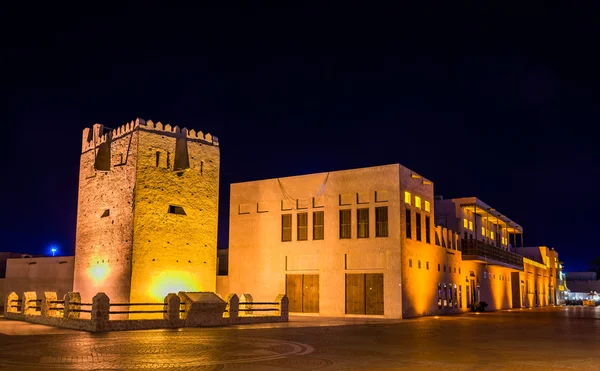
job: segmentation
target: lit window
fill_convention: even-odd
[[[405,191],[404,195],[405,203],[409,205],[411,204],[411,196],[410,192]]]
[[[485,236],[486,236],[486,231],[485,227],[482,227],[482,235]]]
[[[463,219],[463,226],[466,230],[467,229],[469,228],[469,223],[467,219]]]
[[[490,231],[490,237],[493,241],[494,237],[494,232],[492,231]]]
[[[469,230],[471,230],[472,232],[473,228],[473,224],[472,221],[467,222],[469,223]]]
[[[428,201],[424,201],[424,208],[426,212],[430,212],[430,202]]]
[[[419,196],[415,196],[415,207],[419,208],[420,210],[421,206],[421,198]]]

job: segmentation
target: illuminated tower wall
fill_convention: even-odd
[[[158,302],[169,292],[186,291],[215,291],[217,262],[216,253],[218,211],[219,155],[218,139],[208,134],[138,119],[115,130],[107,130],[100,124],[84,130],[80,170],[74,282],[74,291],[80,292],[84,301],[89,302],[97,292],[105,292],[113,302]]]

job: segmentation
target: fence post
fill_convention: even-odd
[[[286,323],[289,319],[289,300],[287,296],[283,294],[281,294],[277,296],[275,301],[279,303],[279,309],[278,313],[282,321],[286,321]]]
[[[109,320],[110,302],[109,297],[104,293],[100,292],[94,296],[92,300],[91,318],[95,330],[104,330],[107,326]]]
[[[42,299],[41,308],[41,315],[46,317],[53,316],[51,317],[57,316],[56,314],[57,312],[53,310],[53,305],[50,301],[55,301],[57,300],[57,296],[56,292],[44,292],[44,298]]]
[[[163,319],[171,321],[178,321],[180,318],[180,299],[178,295],[174,293],[169,293],[164,300],[164,309],[167,312],[163,314]]]
[[[22,314],[27,315],[36,315],[37,300],[37,296],[35,291],[29,291],[23,293],[21,306]]]
[[[19,297],[17,293],[13,291],[10,291],[6,296],[6,300],[5,302],[4,313],[17,313],[20,311],[17,309]]]
[[[81,296],[79,292],[69,292],[64,295],[64,312],[63,314],[64,318],[80,318],[80,312],[72,311],[74,309],[78,310],[81,309]]]
[[[241,298],[240,303],[251,303],[253,302],[253,298],[251,294],[242,294]],[[252,311],[251,310],[248,310],[240,312],[240,316],[248,316],[252,315]],[[240,308],[247,309],[252,309],[252,305],[244,305]]]
[[[231,294],[228,296],[227,303],[228,303],[227,308],[228,312],[227,312],[229,319],[230,322],[235,322],[238,320],[239,314],[239,299],[237,295],[235,294]]]

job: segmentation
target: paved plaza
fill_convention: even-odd
[[[236,326],[219,328],[190,328],[179,330],[151,330],[92,334],[0,319],[0,369],[13,370],[126,370],[153,368],[200,370],[415,370],[600,370],[600,308],[568,307],[551,307],[478,314],[421,318],[410,320],[348,319],[292,316],[290,323]]]

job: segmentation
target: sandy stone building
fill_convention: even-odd
[[[79,182],[79,193],[73,290],[81,293],[83,301],[89,301],[99,291],[105,292],[113,302],[161,302],[167,293],[180,291],[215,291],[217,266],[216,248],[218,211],[219,157],[218,139],[208,134],[138,119],[113,130],[96,123],[91,129],[84,129]]]
[[[3,287],[0,286],[0,297],[4,298],[3,290],[6,293],[13,291],[20,293],[28,291],[35,291],[38,297],[43,297],[45,291],[52,291],[57,293],[61,298],[68,292],[73,291],[73,280],[74,256],[58,256],[54,257],[44,256],[40,256],[34,257],[23,254],[23,257],[13,257],[6,260],[6,276],[3,280]],[[0,285],[2,285],[2,280],[0,280]]]
[[[513,285],[517,299],[521,297],[518,286],[510,281],[524,275],[523,256],[515,248],[517,241],[522,241],[522,227],[476,198],[434,200],[434,189],[431,181],[399,164],[231,184],[229,267],[228,281],[220,280],[230,291],[238,293],[252,292],[256,301],[266,299],[283,290],[289,296],[291,312],[319,314],[325,316],[372,315],[399,318],[466,311],[473,302],[487,301],[489,311],[513,307]]]
[[[564,299],[564,293],[565,289],[562,277],[562,266],[559,260],[557,252],[552,248],[545,246],[535,246],[522,248],[524,255],[524,271],[513,275],[513,292],[520,293],[520,297],[516,295],[513,299],[513,303],[514,307],[532,307],[561,304]],[[514,286],[520,285],[519,290]]]

